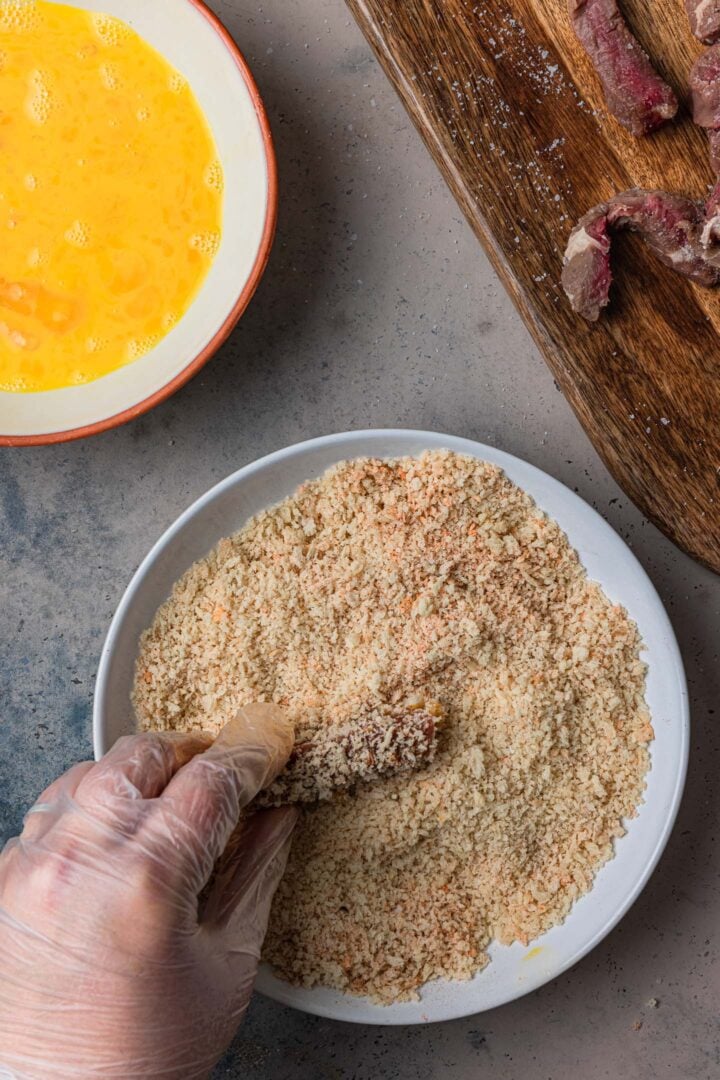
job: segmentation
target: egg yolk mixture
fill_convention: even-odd
[[[187,310],[198,291],[220,246],[224,179],[212,133],[186,80],[126,24],[111,17],[41,0],[0,0],[0,360],[0,390],[18,392],[45,391],[89,382],[135,360],[155,346]]]

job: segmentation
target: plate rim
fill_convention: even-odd
[[[278,1003],[318,1017],[350,1023],[383,1026],[398,1026],[442,1022],[479,1014],[523,997],[563,974],[587,955],[614,929],[640,896],[660,861],[677,819],[687,777],[690,743],[690,709],[686,674],[677,638],[662,601],[652,581],[635,554],[623,539],[598,511],[564,483],[525,459],[487,444],[446,433],[408,428],[370,428],[342,432],[305,440],[270,453],[245,465],[214,485],[191,504],[162,534],[152,547],[132,577],[113,616],[102,650],[97,675],[93,712],[93,741],[96,759],[104,752],[103,707],[108,668],[118,630],[150,567],[183,527],[219,495],[269,466],[314,450],[340,445],[349,440],[407,439],[419,442],[430,441],[437,450],[444,439],[452,443],[446,448],[498,464],[518,464],[552,486],[562,489],[603,530],[609,530],[624,548],[635,576],[663,622],[667,649],[671,652],[680,708],[679,716],[680,752],[662,829],[646,859],[644,869],[631,890],[598,930],[550,973],[540,971],[482,1009],[463,1007],[461,995],[456,1003],[445,1008],[432,1007],[433,1016],[396,1017],[391,1007],[376,1005],[365,998],[333,991],[344,1003],[356,1001],[366,1015],[341,1014],[333,1005],[312,1000],[311,991],[293,986],[274,976],[268,965],[261,964],[256,991]],[[536,497],[521,484],[516,484],[536,502]]]

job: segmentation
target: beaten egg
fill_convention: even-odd
[[[0,390],[22,392],[53,390],[89,382],[141,357],[162,339],[192,304],[219,248],[222,224],[223,174],[210,128],[192,91],[182,75],[126,24],[109,16],[43,0],[0,0],[0,152],[4,163],[0,177]]]

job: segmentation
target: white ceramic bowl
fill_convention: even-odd
[[[33,394],[0,393],[0,445],[55,443],[89,435],[126,422],[158,404],[189,380],[223,343],[249,302],[267,262],[275,229],[277,205],[277,181],[275,159],[268,121],[255,82],[236,44],[213,13],[199,0],[71,0],[75,6],[108,13],[124,20],[169,60],[189,81],[214,133],[225,176],[224,226],[220,250],[200,291],[189,311],[155,349],[139,360],[87,385]]]
[[[671,625],[653,586],[636,559],[612,528],[591,508],[562,484],[525,462],[493,448],[446,435],[410,431],[380,430],[328,436],[280,451],[240,470],[211,490],[180,517],[155,546],[133,578],[114,619],[102,654],[97,683],[94,719],[95,750],[98,757],[132,727],[130,695],[139,638],[179,577],[194,561],[206,555],[220,539],[237,531],[252,515],[290,495],[300,483],[317,476],[339,461],[366,456],[389,457],[416,455],[426,449],[447,448],[495,463],[564,529],[592,579],[598,581],[611,599],[624,605],[641,630],[648,667],[648,700],[656,733],[645,803],[618,844],[616,856],[599,874],[593,890],[575,905],[566,921],[526,947],[491,946],[492,963],[470,982],[436,982],[423,989],[421,1002],[383,1007],[327,989],[300,990],[277,979],[266,966],[261,969],[257,989],[275,1000],[318,1015],[357,1022],[384,1024],[406,1024],[451,1019],[493,1008],[532,991],[576,963],[610,931],[639,895],[657,862],[669,836],[679,806],[686,772],[689,737],[688,697],[682,663]]]

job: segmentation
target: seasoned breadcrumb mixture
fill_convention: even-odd
[[[325,725],[343,724],[367,710],[437,699],[445,715],[436,759],[426,769],[366,786],[305,811],[273,910],[264,956],[285,978],[307,986],[323,984],[388,1002],[412,999],[428,979],[467,979],[487,964],[490,940],[527,942],[564,919],[574,901],[587,891],[642,799],[653,731],[644,699],[645,674],[638,631],[625,612],[589,580],[564,535],[497,467],[444,451],[395,461],[362,460],[343,463],[258,517],[186,573],[144,637],[137,669],[135,706],[143,728],[217,730],[248,702],[274,701],[288,709],[302,741]]]

